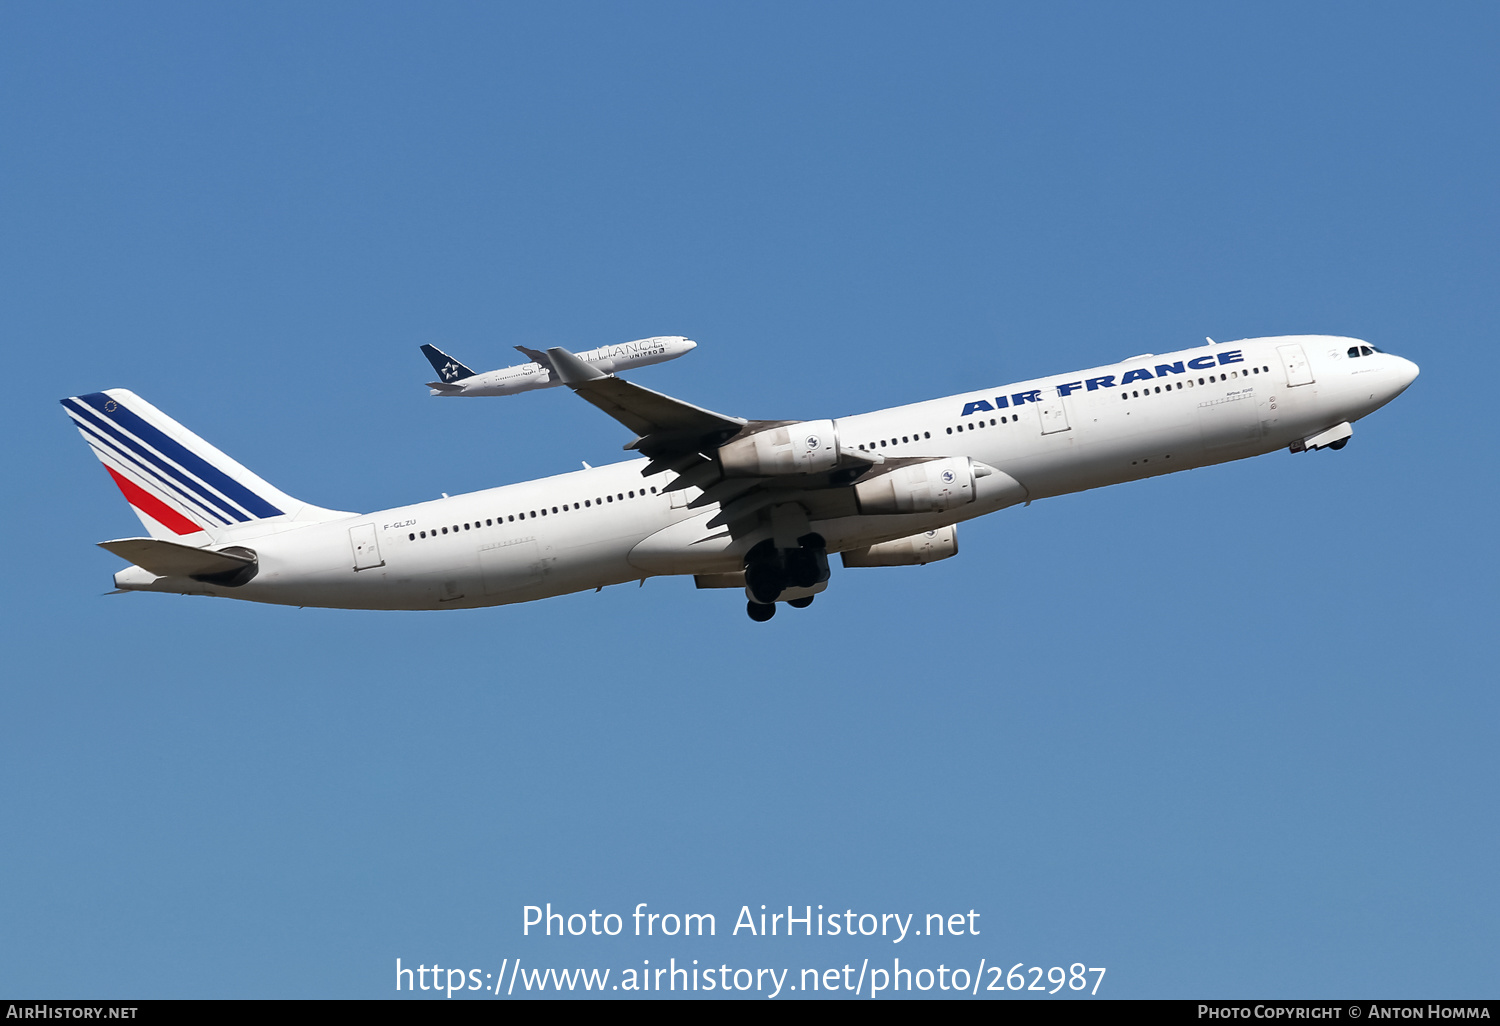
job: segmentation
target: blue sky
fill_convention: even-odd
[[[1110,997],[1495,996],[1499,979],[1494,512],[1497,234],[1497,14],[1491,5],[441,5],[9,5],[0,14],[0,315],[13,381],[4,407],[9,563],[0,720],[0,993],[38,997],[386,996],[402,964],[639,967],[644,959],[794,968],[870,964],[1105,966]],[[375,509],[615,460],[624,430],[564,391],[458,404],[428,399],[419,343],[435,342],[479,368],[512,362],[512,344],[586,347],[655,334],[688,334],[699,350],[635,379],[718,411],[756,418],[832,417],[1219,339],[1305,331],[1357,335],[1420,363],[1423,377],[1336,453],[1277,455],[1034,504],[962,526],[960,556],[925,568],[841,571],[810,610],[755,626],[735,595],[668,579],[497,610],[394,614],[288,609],[153,595],[101,597],[120,561],[92,543],[136,532],[136,521],[55,404],[62,395],[130,387],[288,492],[336,508]],[[742,904],[906,913],[980,911],[981,936],[889,941],[726,937]],[[523,905],[713,913],[721,935],[705,940],[522,937]]]

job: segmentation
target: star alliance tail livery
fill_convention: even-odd
[[[440,380],[427,383],[432,395],[455,397],[498,396],[563,385],[548,353],[521,346],[515,346],[530,362],[492,371],[477,373],[432,345],[421,345],[421,350],[437,373]],[[658,336],[573,354],[577,358],[607,373],[664,362],[682,356],[696,347],[696,342],[680,336]]]
[[[842,418],[810,421],[759,421],[718,414],[625,381],[559,347],[546,351],[549,374],[633,432],[627,462],[366,514],[327,510],[283,493],[129,391],[116,389],[61,400],[68,414],[140,519],[147,535],[99,543],[133,564],[115,575],[117,589],[220,596],[291,605],[371,609],[471,608],[521,602],[658,576],[693,575],[699,587],[744,588],[751,619],[770,620],[779,602],[801,608],[828,586],[830,554],[839,553],[845,567],[918,565],[957,554],[956,524],[1019,503],[1287,449],[1294,453],[1347,445],[1354,423],[1394,399],[1418,377],[1417,365],[1352,338],[1288,335],[1218,344]]]

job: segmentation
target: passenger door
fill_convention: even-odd
[[[385,566],[379,552],[376,534],[376,527],[372,522],[351,528],[349,532],[353,556],[353,569],[357,571]]]
[[[1288,344],[1276,347],[1285,371],[1288,387],[1314,383],[1314,375],[1303,347],[1299,344]]]
[[[1063,399],[1055,394],[1043,399],[1038,405],[1042,434],[1046,435],[1071,430]]]

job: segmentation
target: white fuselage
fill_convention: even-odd
[[[430,394],[439,396],[474,397],[503,396],[532,390],[555,387],[563,383],[554,370],[537,362],[527,363],[477,374],[454,382],[443,389],[433,388]],[[696,347],[696,342],[681,336],[656,336],[573,354],[607,374],[663,362],[682,356]]]
[[[1404,358],[1378,353],[1351,359],[1346,354],[1358,341],[1329,336],[1288,336],[1213,345],[837,419],[835,425],[841,449],[863,448],[886,456],[967,456],[1004,473],[981,480],[973,502],[941,513],[871,516],[837,503],[809,508],[812,525],[834,553],[969,520],[1018,501],[1014,492],[986,494],[985,480],[1019,481],[1027,501],[1258,455],[1289,447],[1343,422],[1353,422],[1389,402],[1414,380],[1418,368]],[[664,492],[670,472],[645,478],[646,459],[634,460],[323,523],[244,526],[215,540],[217,545],[252,545],[259,558],[259,574],[241,587],[219,587],[181,578],[155,578],[134,566],[116,577],[120,588],[217,595],[271,603],[370,609],[430,609],[487,606],[525,601],[662,575],[730,573],[742,569],[744,555],[769,529],[737,537],[707,525],[720,507],[687,508],[698,489]]]

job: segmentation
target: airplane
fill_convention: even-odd
[[[633,432],[628,461],[364,514],[321,508],[283,493],[126,389],[111,389],[60,401],[139,517],[148,535],[98,543],[133,564],[114,575],[116,589],[216,596],[290,605],[368,609],[451,609],[506,605],[661,576],[692,576],[700,588],[744,588],[750,619],[767,622],[781,604],[802,609],[829,585],[831,553],[847,568],[921,565],[957,554],[956,524],[1030,501],[1289,449],[1293,453],[1345,447],[1355,422],[1390,402],[1417,378],[1418,366],[1356,338],[1306,335],[1249,339],[1201,347],[840,418],[807,421],[749,420],[705,409],[620,379],[558,347],[547,352],[564,385]]]
[[[427,382],[431,395],[450,397],[503,396],[532,390],[559,386],[563,383],[547,353],[522,346],[515,346],[530,362],[496,370],[477,373],[433,345],[421,345],[421,350],[438,374],[440,381]],[[572,354],[606,373],[664,362],[682,356],[696,347],[696,342],[681,336],[657,336]]]

